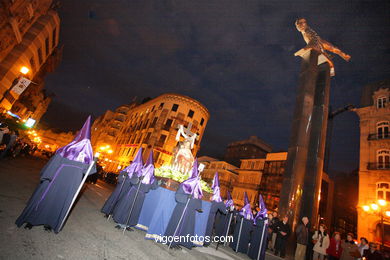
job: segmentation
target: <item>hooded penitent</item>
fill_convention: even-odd
[[[89,166],[93,161],[93,154],[90,142],[90,123],[91,119],[89,116],[84,125],[75,137],[73,141],[67,145],[57,150],[56,154],[49,161],[42,170],[40,177],[40,183],[31,197],[22,213],[16,221],[16,223],[19,227],[24,223],[29,223],[29,226],[45,225],[51,228],[56,232],[60,231],[61,224],[65,217],[67,211],[71,205],[73,199]],[[96,171],[93,167],[89,173],[90,175]]]
[[[267,209],[266,209],[264,201],[260,193],[259,198],[259,207],[260,209],[258,213],[257,212],[255,219],[254,217],[254,221],[256,224],[256,220],[259,219],[263,219],[267,217]]]
[[[194,199],[200,199],[203,197],[203,193],[201,188],[200,179],[198,175],[198,163],[197,158],[194,162],[191,176],[186,180],[187,181],[182,182],[180,186],[183,187],[183,191],[187,194],[192,194]]]
[[[211,201],[220,202],[222,202],[222,199],[220,195],[220,190],[219,179],[218,172],[216,172],[214,176],[212,187],[213,191],[213,195],[211,199]]]
[[[143,169],[143,165],[142,156],[143,151],[142,147],[140,147],[136,155],[136,156],[131,164],[122,171],[124,171],[128,173],[128,177],[131,178],[132,178],[134,174],[135,176],[140,177],[142,173],[141,170]]]
[[[253,214],[252,212],[250,203],[246,191],[244,194],[244,205],[240,211],[240,215],[241,215],[245,218],[249,220],[253,220]]]
[[[154,171],[153,155],[153,151],[151,150],[147,161],[144,166],[142,170],[142,174],[143,178],[142,180],[142,184],[153,184],[155,180]]]
[[[234,202],[231,196],[230,191],[227,191],[227,199],[225,203],[225,205],[227,208],[231,208],[229,207],[234,206]]]

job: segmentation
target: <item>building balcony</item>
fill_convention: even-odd
[[[375,134],[369,134],[368,139],[369,140],[379,140],[390,139],[390,135],[388,134],[379,134],[381,135]]]
[[[388,163],[368,163],[367,168],[369,170],[390,170],[390,162],[386,162]]]

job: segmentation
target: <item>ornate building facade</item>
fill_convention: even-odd
[[[367,237],[368,241],[374,241],[381,242],[383,233],[387,235],[383,238],[386,242],[387,246],[390,246],[390,216],[386,216],[385,212],[390,210],[390,135],[389,131],[390,123],[390,80],[384,80],[379,82],[365,86],[363,92],[361,103],[361,107],[354,110],[358,115],[360,120],[360,152],[359,175],[359,191],[358,214],[358,235]],[[384,226],[381,225],[381,214],[384,214]],[[384,205],[379,205],[380,199]]]
[[[272,147],[259,138],[255,136],[251,136],[249,139],[233,142],[229,144],[227,148],[224,156],[224,160],[234,165],[239,166],[242,159],[246,159],[265,158],[266,154],[272,152]]]
[[[24,1],[22,0],[4,0],[0,9],[0,110],[3,112],[10,110],[23,119],[31,118],[38,121],[46,110],[51,100],[44,90],[43,78],[46,73],[52,71],[61,58],[61,52],[58,48],[60,24],[60,20],[57,12],[53,9],[52,0]],[[25,91],[21,94],[11,90],[22,76],[33,81]],[[23,66],[26,70],[22,75],[21,71]]]
[[[92,140],[94,148],[97,152],[100,148],[110,146],[112,152],[106,155],[104,149],[102,155],[106,157],[106,161],[105,170],[116,172],[130,164],[136,153],[139,147],[143,147],[144,151],[143,156],[145,160],[150,151],[153,149],[155,165],[160,166],[166,164],[170,164],[173,156],[173,151],[177,144],[176,137],[178,130],[178,125],[184,125],[185,128],[198,135],[198,137],[195,142],[192,150],[194,157],[199,150],[201,140],[210,115],[206,107],[199,102],[189,97],[177,94],[163,94],[155,98],[145,100],[140,104],[134,103],[120,107],[113,112],[109,111],[95,120],[92,126]]]

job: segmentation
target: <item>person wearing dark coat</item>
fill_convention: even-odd
[[[119,174],[118,179],[118,183],[115,189],[106,201],[101,211],[108,217],[113,212],[114,208],[123,195],[129,192],[134,183],[138,183],[138,175],[143,167],[142,156],[142,146],[138,151],[136,156],[133,162]]]
[[[369,243],[369,249],[365,249],[363,252],[363,258],[364,256],[366,260],[382,260],[384,259],[382,255],[377,249],[377,244],[373,242]]]
[[[71,205],[73,199],[82,181],[83,177],[93,160],[93,153],[89,138],[90,134],[90,117],[89,117],[80,132],[71,143],[57,150],[56,154],[50,160],[41,171],[40,179],[40,183],[31,197],[23,211],[15,223],[19,227],[27,222],[26,228],[30,229],[34,226],[40,225],[44,225],[46,230],[54,230],[55,234],[59,232],[62,224]],[[95,170],[93,167],[89,174],[93,174]]]
[[[291,229],[288,223],[288,218],[287,216],[283,218],[283,221],[280,221],[278,225],[276,227],[277,232],[277,236],[275,244],[275,255],[279,255],[280,252],[280,257],[284,258],[285,256],[286,249],[287,239],[291,232]]]
[[[236,224],[234,229],[233,238],[233,242],[229,245],[235,252],[239,252],[247,254],[251,236],[251,232],[253,231],[253,220],[254,218],[252,212],[250,203],[246,191],[244,194],[244,206],[236,217]]]
[[[222,199],[220,195],[220,188],[219,183],[218,172],[216,172],[213,181],[212,190],[213,188],[213,195],[211,199],[211,206],[208,219],[206,228],[205,237],[211,237],[213,233],[214,224],[216,216],[216,213],[219,212],[226,215],[227,211]],[[210,240],[205,240],[204,245],[205,246],[209,246],[211,242]]]
[[[153,152],[151,151],[148,159],[145,165],[141,171],[141,176],[137,179],[134,175],[130,180],[132,185],[127,194],[122,196],[119,200],[116,206],[113,211],[113,218],[115,222],[119,224],[117,228],[131,227],[137,225],[146,194],[151,189],[155,189],[158,187],[158,183],[154,177]]]
[[[195,160],[193,167],[191,176],[185,181],[180,185],[175,195],[175,199],[177,203],[172,214],[165,232],[165,236],[175,237],[186,236],[194,236],[195,228],[195,224],[196,212],[201,211],[202,207],[201,199],[203,195],[200,184],[200,180],[198,174],[198,167],[197,160]],[[168,244],[174,247],[180,246],[184,246],[190,250],[194,245],[192,241],[186,240],[180,240],[177,242],[174,241]],[[182,220],[181,218],[182,214],[183,216]],[[179,224],[180,218],[181,222]]]
[[[267,238],[268,236],[268,223],[267,210],[265,204],[261,195],[259,195],[259,205],[260,209],[254,219],[254,225],[250,245],[250,250],[249,248],[248,256],[252,259],[261,260],[265,260],[265,254],[268,242]]]
[[[227,193],[227,199],[225,202],[225,207],[227,211],[227,214],[224,214],[219,211],[217,213],[215,222],[215,235],[220,237],[222,236],[226,236],[230,234],[231,234],[234,229],[230,228],[233,224],[234,208],[234,203],[229,191]]]

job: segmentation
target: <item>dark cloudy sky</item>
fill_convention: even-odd
[[[57,95],[44,119],[53,126],[66,130],[74,130],[81,126],[87,114],[99,115],[122,104],[130,103],[133,98],[153,97],[166,92],[174,92],[190,96],[202,102],[209,110],[211,115],[202,144],[201,154],[213,156],[222,155],[226,146],[229,142],[257,135],[273,146],[275,150],[287,150],[300,61],[293,53],[305,45],[301,36],[294,26],[296,17],[305,17],[313,29],[323,38],[333,43],[353,57],[349,63],[335,57],[336,74],[331,83],[331,103],[334,109],[349,103],[359,105],[362,85],[389,77],[390,38],[389,33],[389,1],[285,1],[178,0],[174,1],[122,0],[65,0],[60,10],[61,24],[61,41],[64,46],[63,60],[56,72],[48,76],[46,88]],[[358,120],[356,115],[349,111],[335,118],[331,168],[338,171],[350,171],[357,167],[359,142]]]

